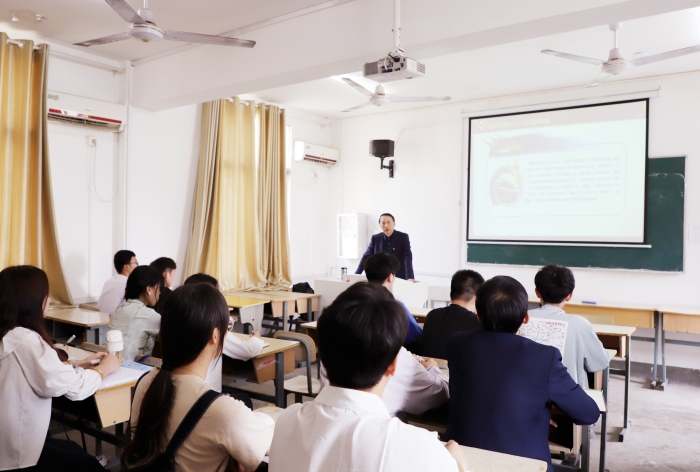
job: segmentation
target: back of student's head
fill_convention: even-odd
[[[114,258],[114,266],[117,273],[121,273],[125,265],[131,264],[131,258],[135,257],[135,253],[129,250],[120,250],[115,253]]]
[[[497,276],[488,280],[479,287],[476,294],[476,310],[485,330],[495,332],[516,333],[522,324],[528,310],[528,298],[526,290],[517,280],[507,276]]]
[[[149,266],[139,266],[132,271],[127,280],[124,298],[126,300],[137,299],[146,291],[147,287],[162,287],[164,284],[162,273]]]
[[[452,275],[450,296],[451,300],[460,300],[466,302],[470,302],[475,296],[479,286],[484,283],[484,279],[478,272],[471,270],[459,270]]]
[[[14,327],[21,327],[35,331],[50,345],[52,345],[47,333],[43,314],[44,304],[48,303],[49,289],[49,283],[46,273],[37,267],[24,265],[7,267],[0,272],[0,340]]]
[[[561,303],[572,293],[575,287],[575,279],[572,271],[566,267],[550,263],[539,270],[535,277],[535,285],[545,303]]]
[[[319,353],[330,383],[336,386],[355,389],[367,389],[377,384],[396,357],[405,339],[408,326],[405,312],[388,290],[375,284],[361,282],[353,285],[338,296],[332,304],[325,308],[318,322],[318,335]]]
[[[152,267],[162,274],[168,271],[177,269],[177,265],[173,259],[166,257],[160,257],[151,262],[148,266]]]
[[[391,275],[395,275],[398,271],[400,267],[400,261],[395,257],[387,253],[379,252],[367,258],[365,262],[364,270],[368,281],[372,283],[381,284]]]
[[[218,283],[217,279],[207,274],[201,273],[197,273],[190,276],[184,281],[184,285],[188,285],[200,283],[206,283],[218,288]]]
[[[175,390],[172,380],[172,370],[190,364],[196,360],[212,338],[214,331],[218,330],[217,356],[221,354],[229,320],[229,311],[223,295],[215,288],[207,284],[195,284],[176,288],[164,304],[160,330],[162,353],[162,367],[153,380],[143,398],[139,412],[138,423],[132,440],[123,450],[122,461],[127,467],[135,468],[151,463],[166,447],[165,433],[175,398]]]

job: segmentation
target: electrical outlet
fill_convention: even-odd
[[[86,140],[88,146],[96,146],[97,142],[97,140],[96,138],[91,136],[87,136]]]

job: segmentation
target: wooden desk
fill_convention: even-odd
[[[309,322],[301,324],[301,327],[306,329],[306,331],[307,335],[311,337],[316,345],[317,347],[318,345],[317,322],[318,321],[311,321],[313,322]]]
[[[506,471],[519,472],[546,472],[548,467],[547,463],[543,461],[490,451],[470,447],[462,446],[467,458],[469,470],[473,472],[502,472]]]
[[[416,319],[416,321],[420,323],[424,323],[428,313],[431,311],[431,308],[415,307],[407,307],[412,316]]]
[[[229,307],[238,311],[239,317],[241,323],[248,323],[252,325],[254,331],[260,332],[262,327],[262,320],[264,316],[264,305],[271,300],[250,298],[235,295],[223,295]]]
[[[630,426],[629,417],[629,395],[631,364],[631,358],[630,351],[632,334],[636,331],[635,327],[628,326],[608,325],[592,324],[594,330],[606,349],[615,349],[617,352],[617,357],[624,357],[625,361],[625,370],[609,369],[609,373],[624,375],[625,388],[624,395],[624,418],[623,427],[619,435],[619,442],[624,441],[625,436],[629,431]],[[605,387],[605,396],[607,399],[607,387]]]
[[[106,341],[104,336],[109,327],[109,314],[77,307],[70,307],[68,308],[52,308],[48,310],[45,320],[50,337],[55,341],[59,340],[64,341],[72,335],[81,335],[81,341],[103,345]]]
[[[607,426],[607,406],[603,391],[590,389],[585,389],[585,391],[595,402],[598,407],[601,414],[600,454],[599,455],[599,472],[605,472],[605,458],[606,448]],[[591,432],[595,425],[584,426],[584,431],[582,449],[582,456],[581,471],[589,472],[590,456]]]
[[[661,344],[661,378],[659,379],[656,374],[657,365],[656,348],[655,350],[653,379],[652,384],[652,388],[657,388],[663,391],[667,383],[665,353],[665,344],[666,346],[665,332],[670,331],[684,333],[692,333],[696,334],[700,333],[700,308],[679,307],[667,305],[659,308],[659,329],[656,330],[655,342],[655,349],[658,344]],[[699,347],[700,343],[691,341],[673,340],[672,343]]]
[[[289,302],[295,303],[295,306],[299,313],[310,313],[311,320],[313,321],[313,313],[318,307],[319,294],[312,294],[282,291],[265,291],[243,292],[226,292],[225,295],[233,295],[242,297],[263,300],[272,304],[273,317],[282,317],[283,321],[283,330],[289,330]],[[296,303],[306,299],[306,307],[301,303]]]
[[[284,375],[295,370],[294,355],[294,349],[300,342],[263,337],[262,339],[268,344],[256,357],[251,360],[253,367],[253,376],[245,379],[240,379],[233,376],[223,375],[222,384],[231,389],[243,391],[253,398],[274,402],[278,407],[284,407],[286,402],[284,392]],[[239,380],[261,384],[274,379],[275,387],[275,393],[273,397],[241,389],[235,385],[227,384],[227,380],[235,384]],[[238,333],[232,333],[244,341],[249,336]]]

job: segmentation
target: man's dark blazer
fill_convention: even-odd
[[[399,259],[401,266],[395,277],[407,280],[414,279],[414,273],[412,263],[412,255],[409,238],[408,234],[395,230],[389,240],[389,249],[387,253],[392,255]],[[372,236],[370,243],[359,264],[355,273],[360,275],[364,270],[364,265],[367,258],[376,253],[383,252],[385,235],[381,232]]]
[[[596,404],[570,376],[561,362],[561,355],[557,348],[540,344],[514,334],[491,332],[483,329],[470,332],[457,333],[449,339],[447,348],[450,377],[449,417],[446,440],[452,439],[462,445],[546,461],[552,471],[548,440],[551,404],[555,404],[577,424],[590,425],[598,420],[600,413]]]

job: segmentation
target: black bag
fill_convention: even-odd
[[[175,453],[189,435],[213,401],[223,394],[213,390],[209,390],[201,396],[191,408],[175,432],[164,452],[148,465],[141,467],[130,468],[124,465],[123,470],[131,472],[175,472]]]
[[[311,287],[309,283],[305,282],[301,282],[301,283],[294,284],[292,287],[292,291],[298,293],[303,293],[314,294],[314,290]]]

